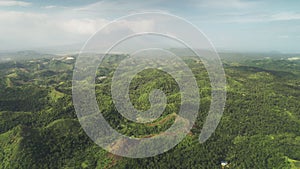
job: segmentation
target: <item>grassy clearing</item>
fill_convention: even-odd
[[[291,164],[291,169],[299,169],[300,167],[300,161],[295,160],[288,158],[288,160]]]
[[[49,94],[50,97],[52,101],[56,102],[57,100],[58,102],[58,99],[63,97],[64,95],[64,94],[58,91],[53,88]]]

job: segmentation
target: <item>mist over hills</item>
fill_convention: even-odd
[[[23,60],[43,58],[53,58],[57,57],[70,55],[71,56],[76,56],[78,55],[80,51],[73,50],[73,46],[70,46],[70,50],[49,50],[51,49],[45,50],[30,50],[12,51],[0,52],[0,62],[12,61],[17,60]],[[264,59],[268,59],[299,60],[300,58],[300,53],[287,53],[273,52],[275,51],[269,52],[240,52],[228,51],[220,50],[222,51],[217,51],[222,61],[238,61],[236,60],[242,61],[251,60]],[[191,50],[182,48],[168,48],[170,49],[165,49],[173,53],[178,56],[195,56],[195,55]],[[119,54],[126,54],[126,52],[117,52],[118,55]]]

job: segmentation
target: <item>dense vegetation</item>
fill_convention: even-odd
[[[196,77],[201,98],[201,105],[198,118],[192,130],[182,142],[169,151],[154,157],[142,159],[133,159],[115,156],[98,147],[85,133],[78,122],[72,103],[71,88],[72,72],[76,57],[70,55],[69,57],[45,58],[35,58],[31,60],[22,60],[0,63],[0,168],[120,168],[211,168],[221,168],[221,160],[230,163],[225,167],[232,168],[251,168],[255,169],[270,168],[300,168],[300,60],[284,58],[271,58],[257,57],[251,60],[247,59],[238,60],[233,57],[225,57],[224,64],[227,81],[227,101],[224,114],[216,131],[209,140],[202,144],[197,140],[210,105],[210,85],[208,76],[203,65],[193,57],[184,57],[184,59]],[[178,86],[171,76],[161,71],[153,69],[148,69],[141,72],[134,78],[130,85],[130,98],[136,109],[147,110],[150,106],[148,99],[150,91],[156,88],[160,88],[167,94],[168,102],[167,107],[161,117],[152,123],[140,124],[129,121],[118,114],[111,99],[110,90],[112,75],[119,62],[126,56],[120,55],[113,55],[105,59],[98,69],[96,81],[96,92],[100,109],[104,116],[114,128],[125,135],[137,137],[144,137],[162,132],[171,126],[179,109],[180,95]]]

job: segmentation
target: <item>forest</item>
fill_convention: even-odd
[[[200,107],[197,119],[190,132],[177,146],[162,154],[147,158],[131,158],[121,157],[110,153],[100,147],[90,139],[80,125],[72,101],[72,84],[73,70],[77,55],[59,56],[44,56],[0,62],[0,169],[28,168],[37,169],[71,168],[104,169],[134,168],[147,169],[167,169],[171,168],[200,169],[204,168],[215,169],[225,168],[244,169],[300,169],[300,57],[291,55],[274,57],[258,54],[243,54],[227,53],[221,55],[227,82],[227,98],[224,113],[216,130],[210,138],[204,143],[199,143],[198,138],[209,109],[211,101],[211,88],[209,79],[206,69],[200,60],[194,57],[184,56],[182,58],[192,71],[199,87],[200,101]],[[173,77],[162,71],[154,69],[145,69],[134,77],[130,84],[130,99],[134,107],[139,110],[146,110],[150,108],[149,95],[153,89],[160,89],[166,93],[167,103],[165,110],[160,117],[151,123],[135,123],[121,116],[116,109],[110,92],[113,74],[119,64],[127,55],[116,54],[105,57],[97,69],[95,89],[100,111],[113,128],[124,135],[132,137],[147,137],[167,130],[173,123],[180,108],[180,90]],[[226,162],[225,167],[220,164]]]

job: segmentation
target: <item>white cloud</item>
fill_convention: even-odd
[[[23,48],[28,48],[36,46],[49,46],[69,44],[80,43],[84,42],[92,35],[105,25],[111,21],[104,18],[89,16],[77,11],[75,15],[72,9],[65,9],[61,12],[58,12],[54,14],[41,13],[37,12],[4,11],[0,11],[0,21],[1,25],[6,25],[0,27],[0,45],[1,43],[0,49]],[[111,29],[108,29],[106,33],[112,32],[120,32],[124,31],[137,32],[141,30],[147,31],[151,31],[155,23],[151,20],[140,20],[136,21],[125,21]]]
[[[253,13],[249,12],[251,13],[226,13],[221,15],[217,15],[217,18],[214,19],[214,22],[225,23],[246,23],[265,22],[283,21],[300,20],[300,13],[291,12],[271,13]]]
[[[283,39],[288,39],[290,37],[287,35],[279,35],[278,38]]]
[[[120,0],[111,1],[105,0],[99,2],[80,7],[62,6],[54,3],[47,6],[43,6],[39,8],[30,8],[31,12],[27,11],[14,11],[0,10],[0,50],[4,49],[19,48],[28,49],[41,46],[57,46],[84,42],[94,33],[113,19],[135,12],[148,11],[160,11],[164,12],[168,10],[187,18],[196,23],[207,22],[208,24],[199,24],[200,28],[209,33],[211,37],[215,36],[215,43],[219,46],[231,46],[238,48],[242,44],[248,47],[252,40],[265,37],[266,41],[259,44],[266,44],[270,41],[269,37],[279,41],[278,38],[287,38],[286,35],[292,40],[298,37],[288,33],[291,32],[298,34],[299,27],[288,27],[284,24],[282,26],[274,27],[263,30],[261,36],[253,37],[244,33],[246,28],[251,29],[246,25],[239,31],[240,25],[235,23],[247,23],[255,25],[255,22],[273,22],[284,23],[282,21],[292,21],[300,19],[300,13],[290,11],[278,13],[265,7],[268,5],[273,5],[265,2],[244,0],[189,0],[185,3],[179,3],[179,1],[166,1],[162,0],[146,1],[140,1],[135,3],[131,3]],[[141,31],[150,31],[157,27],[158,23],[150,18],[145,19],[141,18],[140,20],[126,20],[103,33],[109,33],[114,32],[118,33],[127,32],[133,33]],[[27,6],[32,4],[21,0],[19,1],[10,0],[0,0],[0,6]],[[260,47],[257,39],[252,45]],[[246,43],[242,43],[246,38],[250,40]],[[174,29],[181,29],[178,26],[174,25]],[[260,31],[253,28],[254,32]],[[184,10],[190,7],[190,11]],[[226,23],[226,27],[222,27],[224,23]]]
[[[294,20],[300,20],[300,13],[288,12],[283,12],[281,13],[275,14],[271,16],[271,20],[278,21]]]
[[[105,1],[101,1],[84,6],[79,7],[72,9],[75,11],[80,12],[84,12],[95,15],[99,15],[111,18],[115,18],[122,17],[122,16],[134,13],[143,12],[168,12],[166,9],[161,7],[160,4],[163,0],[142,1],[135,1],[130,3],[130,2],[119,0],[112,1],[104,0]],[[170,3],[175,3],[172,1],[170,1]]]
[[[108,23],[108,21],[104,19],[72,19],[70,20],[62,21],[57,23],[59,27],[60,27],[65,31],[70,33],[87,35],[91,35],[104,25]]]
[[[12,24],[20,21],[25,22],[31,22],[33,20],[38,21],[43,21],[47,15],[38,13],[26,12],[8,11],[0,11],[0,20],[2,24],[8,23]],[[7,27],[6,25],[5,27]]]
[[[193,5],[198,4],[199,7],[217,8],[223,8],[221,9],[232,8],[247,8],[252,7],[258,4],[258,2],[251,1],[235,0],[201,0],[199,1],[195,0],[191,0],[191,3],[193,3]]]
[[[281,12],[283,13],[270,14],[266,14],[256,15],[250,16],[243,21],[247,22],[264,22],[281,21],[285,21],[296,20],[300,20],[300,13],[286,12]]]
[[[152,31],[155,23],[154,22],[153,20],[141,20],[137,21],[126,21],[122,22],[119,26],[121,28],[126,28],[131,30],[131,31],[136,33],[137,32],[143,31],[148,32]]]
[[[11,6],[20,6],[25,7],[31,5],[31,3],[22,1],[7,0],[1,0],[0,2],[0,6],[8,7]]]
[[[0,21],[1,25],[6,25],[0,27],[0,50],[18,48],[28,48],[42,46],[48,46],[70,44],[76,43],[83,42],[96,31],[106,23],[109,22],[104,19],[88,19],[77,17],[69,18],[65,18],[64,19],[65,15],[59,14],[55,15],[51,14],[46,14],[30,12],[2,11],[0,11]]]
[[[48,5],[50,6],[46,6],[43,8],[48,9],[52,9],[58,7],[54,5]]]

